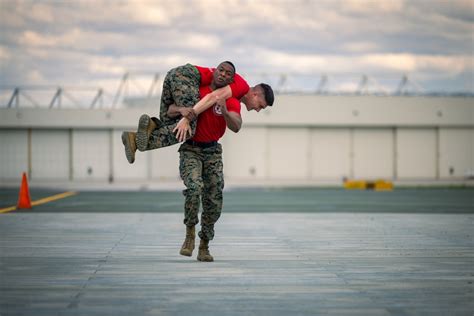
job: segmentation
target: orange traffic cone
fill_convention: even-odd
[[[20,188],[19,197],[18,201],[17,206],[18,209],[31,208],[31,200],[28,185],[26,174],[27,173],[23,173],[21,186]]]

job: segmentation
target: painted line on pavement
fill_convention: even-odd
[[[16,210],[16,206],[12,206],[10,207],[5,208],[1,209],[0,208],[0,213],[5,213]]]
[[[72,196],[76,195],[79,193],[72,191],[62,193],[58,194],[48,197],[33,201],[31,203],[32,206],[35,206],[47,203],[53,201],[61,199]],[[5,213],[17,210],[17,206],[13,206],[9,207],[0,209],[0,213]]]

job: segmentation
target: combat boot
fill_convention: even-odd
[[[206,262],[210,262],[214,261],[214,260],[209,251],[209,241],[207,240],[201,239],[199,247],[199,251],[198,253],[197,260]]]
[[[136,133],[134,132],[123,132],[121,137],[125,148],[125,154],[128,161],[131,165],[135,160],[135,153],[137,149],[136,144]]]
[[[180,254],[184,256],[192,256],[192,253],[195,247],[195,226],[190,227],[186,225],[186,237],[184,242],[180,251]]]
[[[144,114],[140,117],[137,130],[136,141],[137,146],[138,150],[143,151],[147,150],[148,142],[149,138],[154,129],[155,129],[159,126],[146,114]]]

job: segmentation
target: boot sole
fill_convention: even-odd
[[[180,255],[187,256],[187,257],[191,257],[192,256],[192,252],[190,253],[186,253],[180,252]]]
[[[137,149],[141,151],[146,151],[148,144],[149,134],[148,136],[147,130],[150,122],[150,118],[148,115],[144,114],[140,117],[139,121],[136,136],[136,141]]]
[[[133,154],[130,148],[131,147],[130,144],[127,134],[127,132],[123,132],[121,138],[122,138],[122,142],[125,148],[125,154],[128,162],[132,165],[135,160],[134,153]]]
[[[206,259],[198,256],[197,259],[198,261],[205,262],[212,262],[214,261],[213,257],[212,259]]]

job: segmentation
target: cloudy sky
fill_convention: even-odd
[[[473,74],[474,26],[474,0],[280,0],[160,0],[150,1],[138,0],[122,1],[72,0],[40,1],[0,0],[0,55],[1,71],[0,86],[46,84],[102,86],[109,90],[116,90],[121,76],[128,71],[140,74],[166,71],[175,66],[189,62],[197,65],[212,66],[223,60],[232,60],[240,73],[245,74],[251,79],[297,89],[302,82],[315,88],[322,74],[328,74],[330,89],[348,91],[356,88],[361,74],[367,74],[372,85],[388,90],[394,90],[404,73],[416,85],[425,91],[474,92]]]

